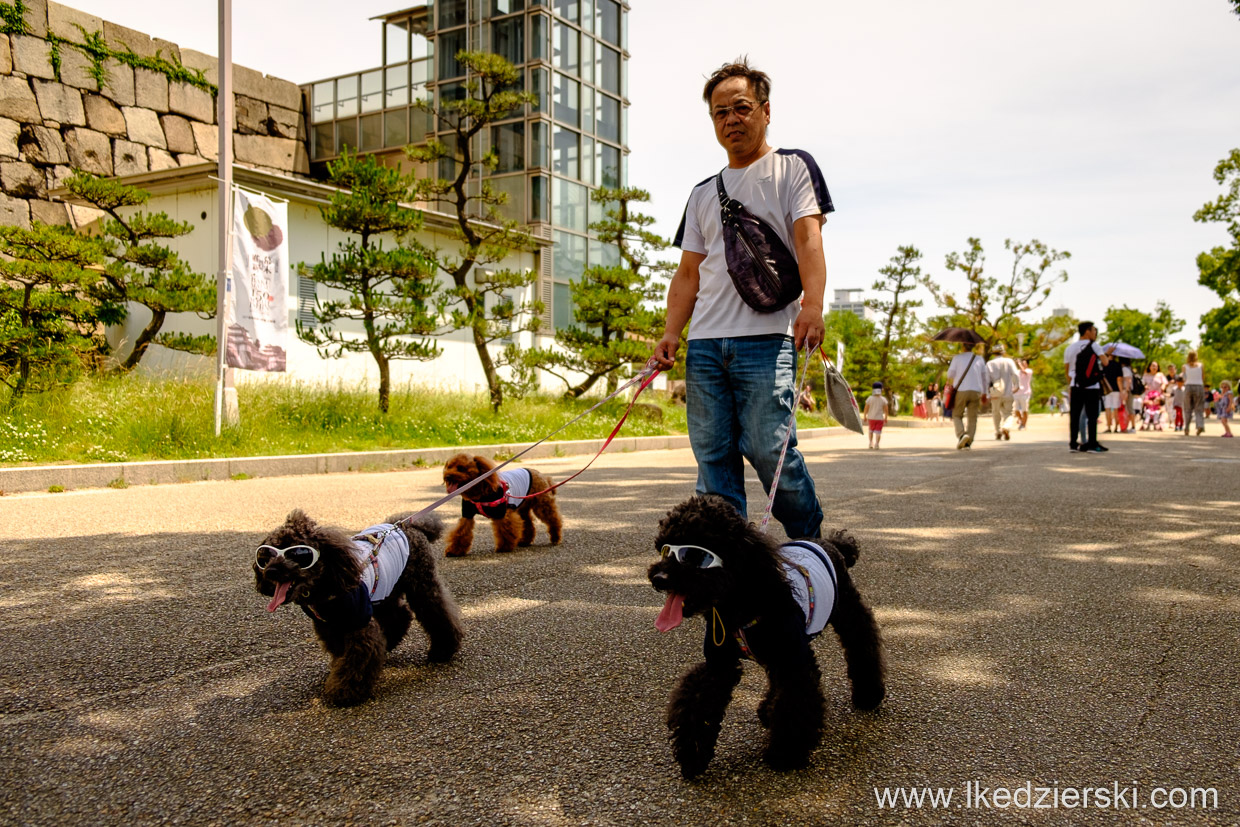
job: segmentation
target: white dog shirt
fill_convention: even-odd
[[[784,560],[783,565],[792,591],[806,618],[805,633],[811,637],[820,633],[825,627],[832,612],[836,591],[836,574],[830,558],[820,545],[806,540],[792,541],[779,549]]]

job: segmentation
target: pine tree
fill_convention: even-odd
[[[36,223],[31,229],[9,226],[0,227],[0,348],[0,378],[12,391],[12,403],[27,393],[43,391],[63,382],[75,373],[81,356],[98,345],[93,336],[98,324],[117,320],[117,307],[93,299],[91,295],[103,276],[90,268],[98,268],[105,257],[100,241],[79,235],[67,228]]]
[[[130,302],[142,305],[150,310],[152,317],[135,341],[133,349],[121,366],[125,371],[134,368],[141,360],[152,342],[158,340],[168,313],[193,312],[204,318],[214,318],[216,306],[215,279],[191,269],[181,257],[164,243],[189,234],[194,229],[191,223],[174,221],[165,213],[128,212],[147,203],[151,195],[140,189],[79,171],[65,182],[65,187],[77,197],[105,213],[102,237],[108,260],[104,274],[104,287],[111,290],[110,300],[120,303]],[[200,343],[199,352],[209,349],[206,344]],[[172,342],[184,339],[167,339]]]
[[[631,210],[631,204],[650,202],[649,192],[635,188],[598,188],[591,193],[591,200],[605,206],[605,218],[590,225],[602,243],[616,245],[621,263],[613,266],[592,266],[584,271],[581,279],[570,284],[575,324],[555,332],[558,348],[535,351],[528,356],[534,365],[566,382],[568,396],[581,397],[605,376],[610,392],[618,385],[619,372],[623,367],[641,365],[649,358],[652,344],[662,336],[666,310],[652,305],[663,297],[664,287],[652,281],[654,273],[667,273],[671,266],[663,262],[651,266],[649,256],[668,248],[669,242],[648,229],[654,218]],[[576,384],[566,375],[569,371],[585,376]]]
[[[409,235],[422,226],[422,213],[406,206],[414,200],[413,178],[380,163],[374,156],[346,154],[328,165],[329,181],[342,189],[333,195],[330,205],[320,210],[326,224],[350,234],[332,257],[310,267],[302,263],[300,273],[311,280],[348,294],[348,298],[330,298],[318,301],[313,312],[320,327],[310,328],[297,321],[298,338],[317,347],[324,358],[339,358],[345,354],[370,352],[379,370],[379,410],[385,413],[389,410],[390,364],[393,360],[433,361],[442,349],[430,339],[437,330],[434,302],[438,291],[434,255]],[[365,333],[361,339],[334,326],[341,321],[359,323]],[[394,237],[397,246],[384,246],[384,236]]]
[[[907,294],[918,287],[922,279],[920,266],[916,263],[921,259],[921,253],[914,246],[899,246],[889,263],[878,271],[883,277],[871,285],[874,291],[890,294],[890,299],[870,299],[865,303],[880,314],[879,326],[882,336],[878,376],[889,404],[893,399],[896,384],[905,386],[911,366],[907,357],[914,341],[914,331],[918,321],[912,311],[923,305],[920,300],[910,299]]]
[[[490,354],[489,346],[520,331],[538,331],[542,303],[514,298],[536,281],[535,273],[490,267],[517,251],[534,249],[534,241],[518,228],[517,222],[503,218],[497,209],[508,201],[506,193],[497,192],[482,174],[496,168],[499,156],[494,149],[476,158],[477,138],[493,124],[508,117],[535,98],[531,93],[515,91],[522,74],[500,55],[461,51],[455,57],[468,73],[459,98],[439,102],[420,101],[418,106],[432,115],[442,131],[450,132],[450,144],[432,139],[423,147],[406,147],[407,156],[445,175],[420,179],[415,186],[419,197],[449,210],[456,218],[455,236],[460,248],[457,257],[440,257],[439,266],[453,281],[441,306],[448,331],[469,330],[487,382],[492,409],[498,411],[503,403],[505,387],[518,391],[530,374],[523,370],[516,347],[509,347],[498,361]],[[503,380],[498,368],[512,366],[517,382]]]

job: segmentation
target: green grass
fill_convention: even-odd
[[[0,465],[69,462],[85,463],[321,453],[531,442],[545,437],[594,404],[597,400],[566,401],[552,395],[507,401],[499,414],[492,413],[485,397],[429,392],[412,386],[393,390],[388,415],[378,413],[376,392],[342,386],[313,386],[280,381],[238,387],[241,424],[213,436],[213,384],[208,380],[153,379],[135,375],[89,377],[68,388],[22,399],[0,423]],[[661,394],[647,391],[639,401],[659,406],[661,419],[640,408],[632,412],[618,436],[644,436],[687,433],[684,408],[665,401]],[[625,402],[617,398],[555,437],[556,441],[605,438],[623,411]],[[799,415],[799,428],[828,425],[825,415]]]

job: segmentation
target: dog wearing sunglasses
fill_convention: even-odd
[[[445,663],[455,655],[463,638],[460,612],[445,582],[438,575],[432,545],[443,534],[440,519],[430,515],[411,522],[402,522],[407,515],[396,514],[385,523],[354,534],[316,523],[301,510],[296,510],[260,544],[252,565],[258,593],[271,598],[266,610],[274,613],[282,604],[297,604],[311,620],[316,634],[332,661],[322,697],[333,706],[353,706],[371,698],[388,653],[403,640],[415,616],[429,638],[428,660]]]
[[[522,467],[499,471],[461,493],[462,516],[447,538],[445,554],[451,557],[465,556],[470,552],[473,540],[475,516],[481,515],[491,520],[496,552],[512,552],[519,546],[531,546],[535,536],[534,516],[547,526],[551,545],[559,545],[562,537],[562,520],[550,478],[536,470]],[[495,463],[485,457],[461,453],[447,460],[442,474],[447,493],[452,493],[496,467]]]
[[[687,615],[705,619],[704,661],[688,669],[671,695],[666,715],[674,754],[686,779],[700,775],[712,759],[726,708],[742,675],[742,660],[753,660],[765,670],[769,686],[758,710],[759,721],[770,732],[764,758],[775,769],[803,768],[822,737],[825,705],[820,673],[810,641],[830,623],[842,644],[855,707],[864,711],[876,708],[885,696],[885,656],[878,625],[847,571],[858,559],[857,542],[846,532],[835,532],[827,538],[779,544],[764,535],[721,496],[698,495],[675,507],[660,523],[655,544],[662,556],[647,572],[652,586],[667,597],[655,625],[662,633],[677,627]]]

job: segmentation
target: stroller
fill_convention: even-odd
[[[1142,408],[1143,416],[1141,430],[1162,430],[1162,401],[1161,396],[1155,389],[1151,389],[1144,395],[1144,403]]]

